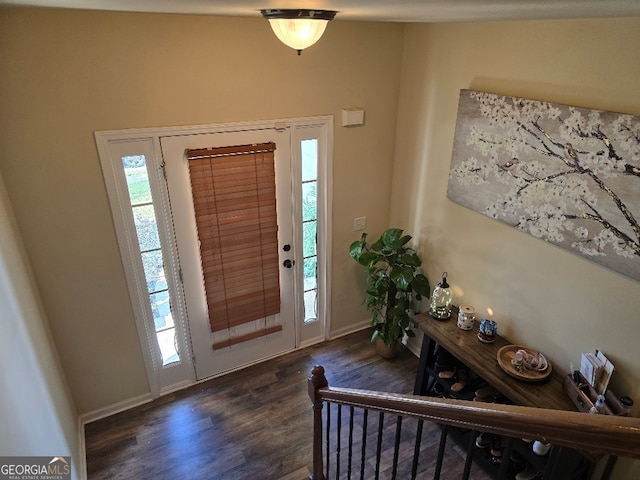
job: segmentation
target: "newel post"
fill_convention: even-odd
[[[328,386],[328,382],[324,374],[325,370],[322,366],[317,365],[312,370],[311,375],[308,379],[308,393],[311,399],[313,408],[313,470],[309,480],[325,480],[323,472],[322,443],[322,413],[323,403],[318,394],[319,389]]]

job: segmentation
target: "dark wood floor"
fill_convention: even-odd
[[[370,332],[365,330],[319,345],[300,350],[161,398],[153,402],[89,424],[85,426],[88,476],[90,480],[115,479],[214,479],[218,480],[257,479],[304,480],[310,475],[312,413],[307,391],[307,379],[314,365],[324,365],[329,385],[411,394],[418,360],[406,349],[392,362],[378,357],[369,341]],[[460,457],[452,462],[459,467]],[[451,447],[454,456],[457,447]]]

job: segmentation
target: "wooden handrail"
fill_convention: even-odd
[[[489,403],[424,397],[345,388],[329,387],[322,366],[315,366],[309,379],[309,391],[314,407],[314,421],[321,421],[321,409],[324,401],[427,420],[437,423],[493,433],[517,438],[524,437],[588,452],[640,459],[640,419],[608,415],[590,415],[584,413]],[[321,432],[319,441],[314,443],[314,459],[318,458],[322,462]],[[321,466],[319,472],[314,472],[314,480],[323,480]]]

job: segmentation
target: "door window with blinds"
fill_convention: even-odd
[[[212,332],[224,330],[280,313],[278,238],[274,161],[275,143],[187,150],[189,172],[209,319]],[[264,328],[219,342],[214,342],[212,348],[221,348],[282,330],[282,325],[267,326],[265,321]]]

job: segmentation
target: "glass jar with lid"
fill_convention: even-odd
[[[447,272],[444,272],[441,281],[435,288],[431,297],[430,303],[429,314],[431,317],[439,320],[444,320],[450,318],[451,314],[451,306],[453,294],[447,281]]]

